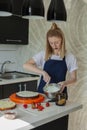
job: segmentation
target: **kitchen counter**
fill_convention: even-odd
[[[65,106],[58,106],[54,104],[56,103],[52,102],[50,103],[50,107],[44,107],[46,108],[42,111],[39,111],[35,109],[32,109],[31,111],[30,103],[27,109],[23,108],[23,105],[22,104],[18,104],[17,106],[18,107],[14,109],[17,111],[18,118],[22,120],[30,123],[34,128],[31,129],[35,129],[36,128],[38,130],[37,128],[40,126],[44,126],[42,125],[49,123],[47,122],[55,121],[55,120],[60,118],[66,115],[71,113],[72,112],[79,110],[82,108],[82,104],[77,102],[69,101],[67,101]],[[29,130],[29,126],[25,127],[24,127],[20,129],[16,129],[19,130]],[[41,104],[43,105],[46,103]]]
[[[11,94],[16,92],[26,90],[37,91],[37,87],[39,76],[40,75],[37,75],[29,73],[26,73],[15,71],[10,72],[12,71],[8,72],[7,72],[3,74],[0,74],[0,99],[8,98]]]
[[[0,79],[0,85],[10,84],[15,83],[24,82],[29,81],[38,80],[39,79],[38,75],[37,77],[27,77],[15,79]]]
[[[31,74],[29,74],[33,76],[31,76],[30,77],[28,73],[24,73],[22,74],[26,74],[26,76],[21,78],[20,76],[20,78],[8,79],[4,79],[0,78],[0,85],[3,85],[16,83],[29,81],[38,80],[39,78],[39,76],[37,75]],[[17,73],[21,73],[23,72],[19,72]],[[16,72],[15,70],[14,72]]]
[[[17,111],[17,119],[19,119],[28,123],[32,125],[34,127],[30,129],[36,130],[44,130],[45,128],[50,130],[52,126],[56,126],[56,128],[52,128],[53,130],[57,130],[56,129],[57,128],[60,128],[59,123],[60,125],[59,121],[62,117],[63,118],[68,115],[72,112],[79,110],[82,108],[82,104],[77,102],[69,101],[67,101],[65,106],[58,106],[54,103],[56,102],[50,102],[50,106],[48,107],[44,106],[46,105],[46,100],[42,103],[41,104],[46,108],[42,111],[38,111],[37,109],[33,109],[31,108],[31,104],[28,105],[28,108],[25,109],[23,106],[23,104],[17,104],[17,108],[16,106],[15,111]],[[39,78],[39,76],[29,77],[30,76],[26,77],[28,76],[20,78],[12,79],[1,79],[0,84],[1,85],[16,83],[28,81],[32,81],[40,79]],[[21,127],[20,129],[15,129],[18,130],[29,130],[30,128],[30,125],[29,125],[25,127]],[[65,125],[64,128],[61,130],[66,130]],[[0,111],[0,116],[2,116],[2,114]],[[2,100],[6,100],[8,99],[4,99]],[[2,121],[2,118],[1,119]],[[53,122],[55,123],[52,123]]]

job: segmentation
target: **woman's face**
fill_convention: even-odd
[[[54,36],[52,37],[48,37],[48,40],[50,45],[52,49],[54,54],[58,54],[56,53],[60,52],[62,45],[62,41],[61,37],[58,37]]]

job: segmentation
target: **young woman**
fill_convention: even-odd
[[[62,31],[57,25],[58,24],[53,23],[50,29],[48,30],[46,38],[46,50],[40,52],[34,56],[29,60],[25,63],[23,67],[28,70],[41,75],[40,84],[39,82],[38,88],[38,92],[43,93],[43,87],[44,87],[46,83],[57,83],[61,85],[61,92],[66,93],[67,96],[67,87],[76,82],[77,78],[77,68],[78,68],[76,59],[74,55],[70,53],[71,54],[68,54],[65,48],[65,40],[64,35]],[[55,121],[52,122],[42,126],[37,129],[38,130],[48,128],[48,129],[53,128],[51,129],[57,130],[57,127],[60,130],[68,130],[68,115],[65,116],[60,118]],[[68,71],[70,75],[68,81],[66,77]],[[69,96],[65,97],[68,98],[68,97]]]
[[[63,92],[67,93],[67,86],[71,85],[71,84],[76,82],[77,78],[76,72],[78,67],[77,66],[77,62],[75,56],[72,54],[67,54],[65,47],[65,40],[64,35],[62,31],[57,25],[58,24],[53,23],[51,27],[52,28],[48,30],[46,40],[46,50],[40,52],[34,56],[23,65],[24,68],[28,70],[41,75],[40,84],[39,82],[38,91],[39,92],[43,93],[43,87],[44,87],[46,83],[59,83],[61,86],[61,92]],[[67,71],[68,71],[70,75],[70,79],[67,80],[66,77]]]

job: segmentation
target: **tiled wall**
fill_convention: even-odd
[[[10,64],[6,64],[4,67],[5,71],[13,71],[17,69],[17,62],[16,57],[17,59],[16,54],[16,46],[12,45],[14,46],[8,45],[0,45],[0,71],[1,73],[1,68],[2,64],[6,61],[11,61],[11,63]]]

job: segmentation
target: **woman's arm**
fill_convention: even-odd
[[[76,83],[77,79],[77,70],[75,70],[70,73],[70,78],[71,79],[67,80],[57,83],[61,85],[61,93],[67,85],[67,88],[69,86],[75,83]]]
[[[23,65],[23,68],[27,70],[35,73],[43,76],[43,80],[46,82],[49,82],[51,77],[49,76],[47,72],[46,72],[42,69],[38,67],[33,59],[33,58],[29,60]]]

